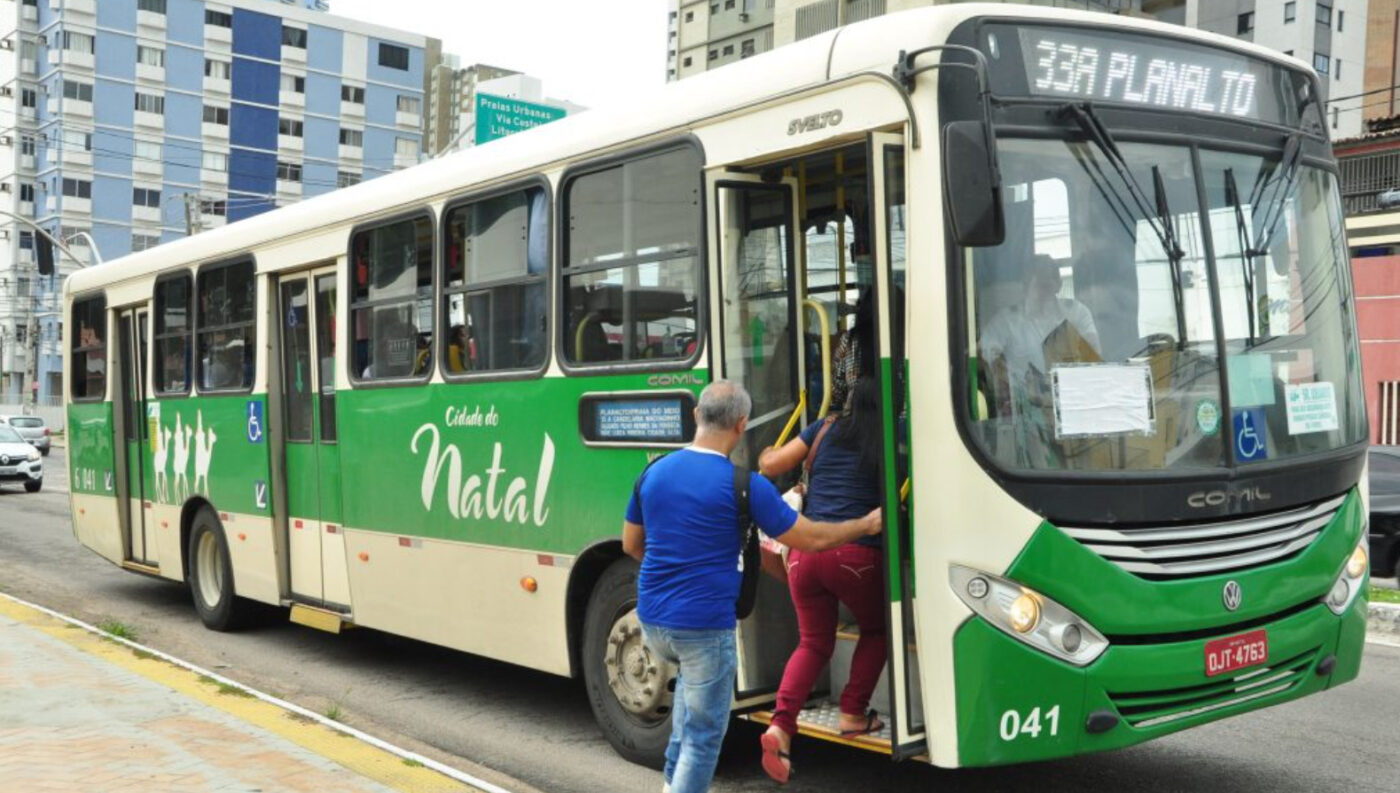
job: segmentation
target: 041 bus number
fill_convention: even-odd
[[[1058,734],[1060,706],[1057,705],[1045,711],[1043,715],[1041,707],[1035,707],[1023,717],[1017,710],[1008,710],[1003,713],[1000,720],[1000,737],[1005,741],[1012,741],[1023,735],[1028,736],[1033,739],[1039,737],[1044,728],[1052,737]]]

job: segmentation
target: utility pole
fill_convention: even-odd
[[[185,206],[185,216],[187,232],[187,236],[192,236],[196,234],[198,230],[198,205],[197,207],[198,196],[192,193],[187,193],[182,194],[183,201]]]

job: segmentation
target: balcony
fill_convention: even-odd
[[[150,129],[163,130],[165,122],[164,115],[138,110],[134,112],[134,125],[144,127]]]
[[[394,159],[394,166],[396,170],[410,168],[420,163],[420,157],[418,153],[410,154],[396,153]]]
[[[202,123],[202,133],[205,138],[213,138],[221,140],[227,140],[230,134],[228,125],[222,124],[208,123]]]
[[[62,209],[65,214],[75,214],[90,215],[92,210],[91,199],[68,196],[63,196],[62,201]]]
[[[51,55],[55,52],[61,52],[61,61],[63,65],[75,68],[79,68],[91,70],[95,67],[95,56],[93,53],[70,50],[62,50],[62,51],[50,50]]]
[[[76,149],[66,150],[60,155],[64,164],[70,166],[77,166],[91,168],[93,164],[93,156],[91,152],[87,150],[74,148]],[[50,149],[51,153],[56,149]]]
[[[204,25],[204,37],[206,45],[215,44],[231,45],[232,36],[232,32],[231,28],[214,25]]]
[[[62,111],[65,116],[80,116],[86,118],[92,118],[93,114],[93,103],[89,101],[84,101],[65,97],[62,101]]]
[[[342,100],[340,110],[342,118],[350,118],[363,119],[365,116],[365,106],[361,103],[347,102]]]
[[[282,45],[281,50],[281,59],[283,63],[297,63],[302,64],[306,63],[307,57],[307,52],[305,48]]]
[[[135,157],[132,161],[132,167],[133,173],[145,177],[151,178],[158,184],[163,176],[163,162],[142,157]]]
[[[159,31],[163,33],[167,27],[167,18],[165,14],[142,10],[137,10],[137,20],[138,28],[144,28],[150,31]]]
[[[304,108],[306,103],[305,94],[292,91],[284,91],[279,92],[279,101],[282,106],[287,107],[287,106],[299,108]]]
[[[402,127],[407,127],[416,130],[421,128],[422,118],[420,114],[396,111],[396,124]]]
[[[162,66],[155,66],[138,62],[136,66],[136,77],[140,80],[144,80],[164,84],[166,77],[166,69]]]
[[[161,220],[161,211],[160,207],[133,206],[132,213],[132,217],[133,221],[138,221],[159,224]],[[65,202],[65,210],[68,205]]]
[[[96,5],[96,0],[67,0],[64,4],[64,10],[67,12],[95,16],[97,10]]]
[[[19,164],[21,169],[34,171],[37,166],[36,156],[33,154],[21,154],[19,158]],[[54,149],[48,150],[52,153]]]
[[[38,22],[38,11],[37,6],[23,5],[20,8],[20,19],[27,22]]]
[[[207,169],[201,169],[200,173],[202,186],[207,189],[216,190],[221,192],[227,187],[228,181],[228,174],[226,171]]]
[[[362,146],[352,146],[341,144],[339,147],[339,158],[343,161],[349,160],[358,162],[363,160],[364,155]]]
[[[231,80],[218,77],[204,76],[203,81],[203,87],[206,93],[210,93],[222,95],[229,95],[231,92]]]
[[[31,201],[20,201],[18,204],[18,213],[27,217],[33,217],[35,212],[35,204]]]
[[[302,152],[304,149],[304,138],[296,136],[279,134],[278,139],[279,150],[286,151]]]

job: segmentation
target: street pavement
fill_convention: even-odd
[[[512,790],[653,793],[660,788],[659,774],[619,759],[597,731],[580,683],[364,629],[333,636],[275,620],[242,634],[218,634],[202,629],[184,587],[125,573],[75,543],[68,519],[62,449],[48,457],[45,491],[34,496],[12,487],[0,488],[0,590],[94,623],[113,618],[133,628],[144,643],[321,713],[333,710],[347,724],[456,768],[491,769],[520,781],[502,785]],[[1193,729],[1138,747],[1112,753],[1004,768],[946,771],[910,763],[896,765],[868,752],[799,740],[795,748],[793,789],[822,792],[948,790],[963,793],[1033,789],[1038,793],[1103,789],[1229,793],[1248,791],[1397,791],[1400,778],[1388,740],[1400,698],[1400,647],[1369,644],[1359,680],[1317,696]],[[758,726],[736,721],[731,726],[714,789],[719,793],[775,790],[758,766]]]

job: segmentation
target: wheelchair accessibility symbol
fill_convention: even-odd
[[[249,400],[246,404],[246,413],[247,423],[246,432],[247,442],[256,444],[262,443],[264,436],[263,403]]]
[[[1265,420],[1262,408],[1254,407],[1235,410],[1233,418],[1233,435],[1236,460],[1244,462],[1262,460],[1268,458]]]

